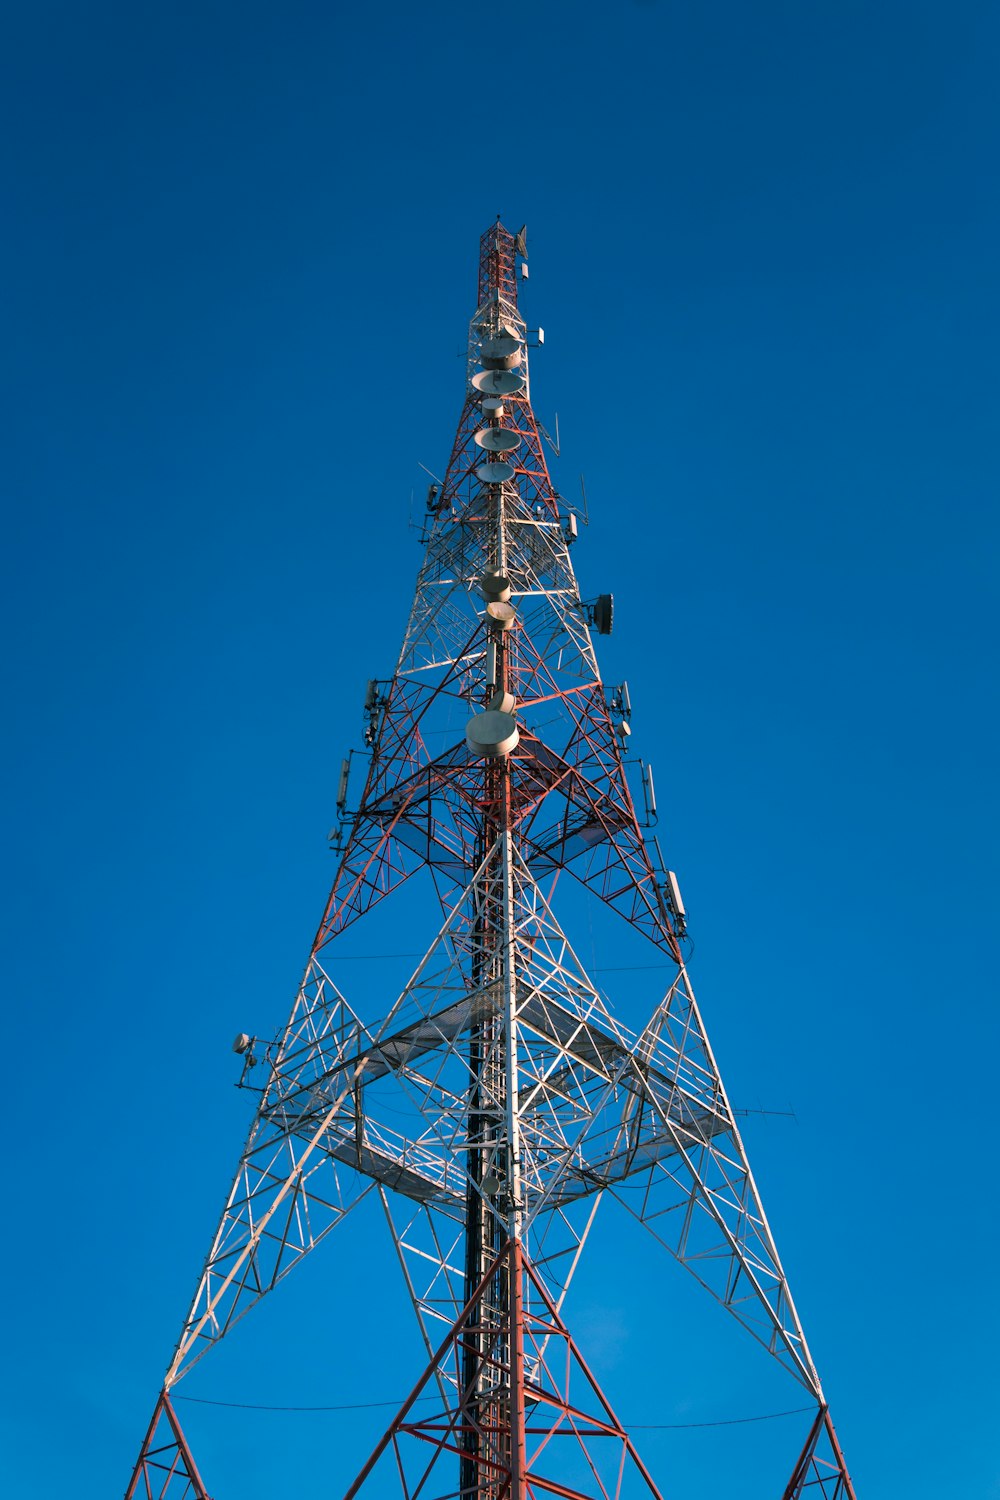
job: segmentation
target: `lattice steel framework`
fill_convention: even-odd
[[[352,1498],[383,1459],[394,1462],[404,1497],[527,1500],[527,1496],[620,1497],[659,1493],[562,1320],[563,1300],[601,1197],[615,1197],[811,1395],[816,1415],[783,1496],[853,1500],[853,1489],[683,961],[683,918],[675,888],[650,854],[630,791],[621,747],[627,704],[603,688],[590,635],[596,611],[581,600],[570,557],[571,525],[551,481],[527,383],[528,331],[518,309],[516,269],[525,244],[497,222],[483,235],[463,409],[444,482],[432,490],[425,554],[397,667],[389,681],[370,684],[366,708],[369,769],[357,811],[344,819],[334,884],[287,1025],[267,1050],[254,1121],[126,1494],[161,1500],[207,1496],[169,1395],[183,1375],[370,1193],[381,1199],[427,1350],[428,1367],[364,1470],[344,1492]],[[433,942],[384,1020],[357,1013],[336,983],[335,939],[419,870],[430,871],[442,915]],[[663,999],[638,1035],[615,1018],[563,932],[550,903],[556,874],[572,875],[665,956],[674,971]]]

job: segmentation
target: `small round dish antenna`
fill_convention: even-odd
[[[474,389],[484,395],[498,396],[513,395],[522,391],[525,383],[523,377],[515,371],[503,369],[486,369],[474,375],[471,382]]]
[[[510,603],[500,599],[495,599],[486,605],[487,622],[497,628],[502,632],[506,632],[512,628],[516,619],[516,609]]]
[[[482,341],[480,354],[481,362],[487,370],[510,370],[520,363],[522,355],[520,342],[514,334],[507,332],[503,332]]]
[[[514,717],[510,713],[488,710],[471,719],[466,728],[466,742],[473,755],[495,758],[508,756],[519,742],[519,734]]]
[[[593,607],[593,621],[599,634],[604,635],[611,635],[613,626],[613,597],[610,593],[598,596]]]
[[[489,484],[497,484],[512,479],[516,471],[514,465],[500,460],[492,462],[485,462],[477,466],[475,470],[476,476],[483,482]]]
[[[511,585],[509,577],[494,568],[487,568],[484,572],[480,585],[481,591],[485,599],[489,601],[497,600],[503,602],[509,601],[511,594]]]
[[[474,440],[477,445],[492,452],[503,453],[510,452],[520,444],[521,438],[519,434],[508,429],[491,427],[477,430],[474,435]]]

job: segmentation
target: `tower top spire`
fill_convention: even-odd
[[[505,228],[498,217],[495,223],[489,226],[480,239],[477,307],[481,309],[495,301],[505,304],[510,312],[517,313],[517,291],[516,256],[525,253],[524,228],[516,235]]]

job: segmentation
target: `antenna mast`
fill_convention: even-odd
[[[462,413],[446,472],[429,501],[433,517],[402,648],[391,680],[369,682],[364,708],[367,772],[355,813],[347,810],[347,768],[340,773],[338,869],[292,1012],[256,1069],[245,1062],[243,1084],[257,1093],[256,1115],[127,1491],[127,1499],[208,1500],[170,1397],[176,1383],[373,1190],[381,1198],[428,1354],[426,1369],[356,1478],[341,1476],[349,1500],[369,1482],[458,1500],[521,1500],[552,1493],[570,1500],[616,1500],[660,1493],[562,1319],[562,1303],[602,1197],[616,1198],[811,1397],[815,1413],[783,1500],[853,1500],[853,1489],[685,967],[686,916],[676,875],[649,853],[622,758],[632,710],[627,686],[604,690],[590,633],[612,630],[612,596],[582,601],[569,552],[574,537],[550,478],[528,383],[529,332],[517,306],[517,265],[527,254],[524,229],[514,236],[498,221],[482,235]],[[638,1036],[617,1019],[570,945],[551,904],[556,877],[566,873],[656,950],[672,971],[666,992]],[[338,937],[409,881],[427,897],[436,936],[383,1020],[355,1010],[339,987]],[[646,824],[657,820],[651,773],[642,780]]]

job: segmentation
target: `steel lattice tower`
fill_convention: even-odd
[[[660,1493],[562,1321],[562,1303],[601,1196],[616,1197],[813,1398],[816,1413],[783,1495],[853,1500],[854,1492],[685,967],[683,909],[675,879],[651,856],[626,778],[627,692],[603,687],[590,633],[610,630],[611,598],[582,602],[569,554],[576,527],[552,485],[529,393],[527,329],[518,309],[516,271],[526,245],[497,222],[482,236],[464,404],[445,479],[431,490],[425,556],[393,678],[370,684],[365,704],[368,775],[355,813],[346,814],[346,766],[340,784],[337,874],[288,1023],[259,1060],[243,1037],[244,1082],[260,1095],[240,1164],[125,1496],[204,1500],[208,1496],[170,1398],[177,1381],[371,1192],[381,1197],[427,1350],[427,1365],[369,1462],[343,1493],[352,1498],[385,1458],[409,1500],[633,1497]],[[441,922],[428,951],[383,1020],[356,1013],[336,984],[336,938],[421,869],[432,876]],[[576,878],[670,961],[672,981],[643,1031],[630,1033],[613,1015],[561,929],[549,901],[560,871]]]

